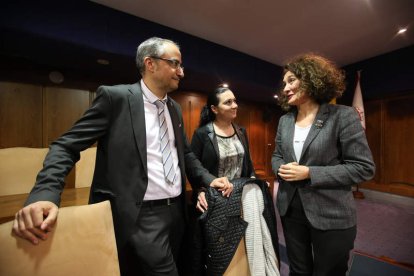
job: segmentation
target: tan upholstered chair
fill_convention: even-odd
[[[36,246],[23,239],[15,237],[11,232],[13,222],[8,222],[0,225],[0,275],[15,276],[33,275],[46,276],[66,275],[71,276],[89,276],[93,275],[106,276],[120,275],[110,203],[106,201],[101,203],[89,205],[60,208],[57,223],[46,241],[42,241]]]
[[[233,257],[231,261],[224,274],[224,276],[251,276],[246,252],[245,243],[244,237],[243,237],[239,244],[234,256]]]
[[[92,182],[93,175],[95,166],[96,152],[96,147],[91,147],[81,152],[81,156],[80,160],[76,163],[76,167],[75,186],[77,188],[90,187]]]
[[[0,149],[0,196],[12,195],[29,193],[34,185],[38,173],[42,168],[45,157],[49,149],[47,148],[37,148],[15,147],[13,148],[8,148]],[[75,178],[75,188],[82,188],[91,186],[95,164],[96,152],[96,147],[91,147],[82,152],[81,153],[81,159],[76,163]]]
[[[12,195],[29,193],[34,185],[36,177],[43,165],[43,161],[48,151],[48,148],[33,148],[16,147],[10,148],[0,149],[0,196]]]

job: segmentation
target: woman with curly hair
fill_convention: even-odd
[[[272,167],[279,180],[277,204],[284,232],[290,268],[290,275],[347,275],[349,252],[353,247],[356,234],[356,211],[351,186],[373,178],[375,166],[357,111],[351,107],[328,104],[331,100],[342,95],[345,88],[343,73],[330,61],[323,57],[312,54],[305,54],[294,58],[284,66],[283,88],[279,97],[279,103],[288,113],[280,118],[276,138],[276,149],[272,156]]]

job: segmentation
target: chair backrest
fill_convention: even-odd
[[[12,148],[8,148],[0,149],[0,196],[12,195],[29,193],[33,187],[35,183],[37,175],[42,168],[45,157],[48,152],[49,148],[39,148],[16,147]],[[81,152],[81,159],[76,163],[75,176],[75,188],[91,187],[94,170],[96,155],[96,147],[91,147]]]
[[[76,164],[75,187],[78,188],[86,187],[90,187],[92,182],[94,171],[95,166],[96,152],[97,148],[95,147],[91,147],[81,152],[81,158]]]
[[[41,241],[36,247],[27,241],[17,237],[11,233],[12,221],[0,225],[0,275],[17,276],[27,275],[40,276],[71,275],[75,276],[92,275],[107,276],[120,275],[118,258],[111,209],[109,201],[105,201],[97,204],[60,208],[57,223],[46,241]]]
[[[38,172],[40,171],[43,165],[43,161],[48,151],[48,148],[32,148],[16,147],[14,148],[10,148],[0,149],[0,196],[29,193],[34,185]]]

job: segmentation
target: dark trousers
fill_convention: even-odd
[[[282,224],[285,236],[287,253],[289,261],[290,275],[337,276],[345,276],[348,269],[348,265],[349,253],[353,248],[356,235],[356,226],[347,229],[333,230],[319,230],[311,226],[304,212],[300,196],[296,193],[285,216],[281,217]]]
[[[135,275],[144,276],[168,276],[179,276],[176,262],[178,258],[181,244],[185,228],[185,223],[183,207],[180,199],[174,203],[170,205],[149,205],[142,206],[137,221],[137,225],[135,233],[131,236],[125,248],[118,252],[120,264],[121,276]]]

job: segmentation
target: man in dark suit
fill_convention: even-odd
[[[66,133],[51,144],[49,152],[44,161],[44,167],[40,172],[24,207],[16,215],[13,228],[15,234],[36,244],[41,240],[47,238],[47,232],[51,230],[56,220],[65,177],[80,157],[79,153],[98,141],[95,171],[92,184],[89,203],[95,203],[110,199],[112,209],[121,271],[122,275],[171,275],[178,275],[176,263],[186,223],[185,208],[185,173],[202,181],[202,185],[217,187],[224,190],[232,188],[227,179],[223,178],[217,179],[206,171],[190,149],[185,134],[180,106],[166,94],[178,88],[179,81],[184,75],[179,47],[172,41],[153,37],[140,44],[137,50],[136,62],[142,77],[140,82],[130,85],[102,86],[98,88],[96,99],[80,120]]]

